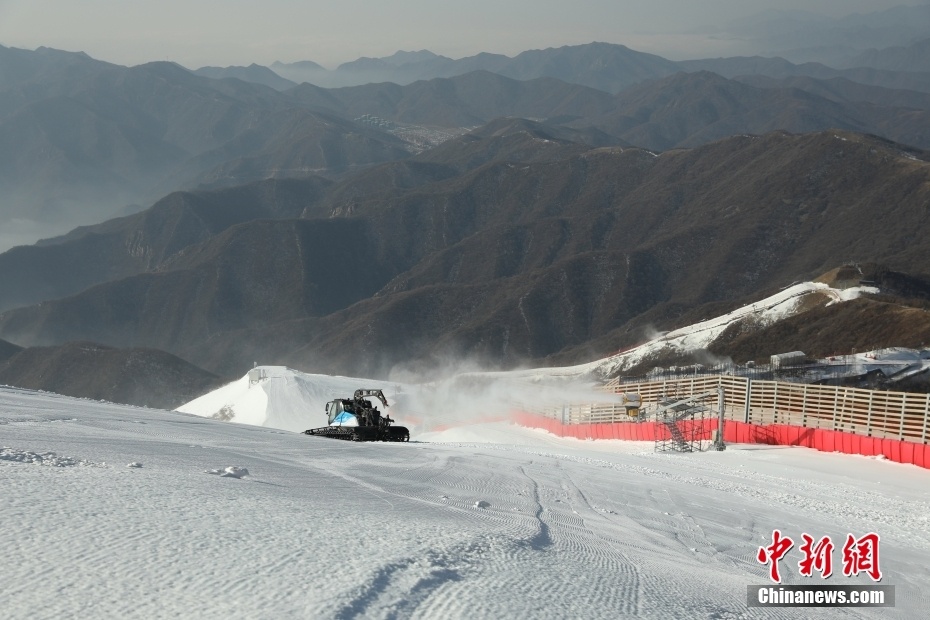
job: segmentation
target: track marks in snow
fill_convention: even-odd
[[[879,495],[848,484],[825,484],[819,481],[780,477],[739,469],[732,469],[721,475],[710,462],[705,466],[699,458],[689,458],[685,455],[675,455],[668,458],[680,459],[679,469],[690,473],[679,473],[627,462],[620,464],[594,458],[539,452],[530,448],[526,453],[592,465],[600,468],[618,470],[668,483],[719,492],[768,505],[774,504],[789,507],[797,511],[814,513],[831,519],[856,522],[867,528],[873,528],[878,524],[901,529],[901,515],[930,515],[930,503],[895,499]],[[906,529],[909,538],[930,549],[930,532],[927,528],[927,521],[921,521]],[[645,454],[638,457],[642,459],[660,459],[660,455]],[[656,465],[667,464],[660,461]]]
[[[521,466],[520,471],[530,482],[530,488],[529,492],[530,498],[534,505],[533,516],[536,522],[537,531],[527,542],[532,549],[539,551],[544,550],[552,545],[552,540],[549,527],[543,517],[545,510],[541,502],[538,482],[526,473],[526,468]]]
[[[572,511],[580,520],[580,533],[576,536],[571,536],[573,529],[566,528],[567,537],[564,543],[571,555],[583,558],[592,567],[594,575],[613,575],[609,583],[604,583],[599,589],[599,596],[607,598],[613,597],[617,613],[636,615],[641,613],[639,601],[643,586],[636,563],[611,543],[611,535],[592,525],[612,524],[611,520],[589,500],[587,494],[575,482],[569,472],[556,462],[562,485]],[[650,591],[652,597],[656,594]]]
[[[466,555],[461,550],[444,554],[433,552],[422,558],[409,558],[382,565],[364,582],[368,585],[361,588],[354,598],[336,612],[335,617],[340,620],[349,620],[357,618],[386,618],[409,617],[413,611],[438,589],[448,584],[462,579],[461,566]]]
[[[708,593],[695,591],[669,592],[662,574],[669,561],[675,561],[681,557],[681,546],[671,533],[655,535],[647,542],[638,542],[644,528],[610,497],[601,495],[600,487],[587,479],[583,486],[575,480],[579,468],[559,455],[538,453],[525,447],[504,445],[456,445],[448,447],[468,450],[468,456],[443,456],[432,471],[422,468],[415,470],[418,478],[428,478],[433,488],[443,488],[443,502],[462,507],[471,505],[476,498],[489,497],[491,509],[466,511],[463,516],[480,518],[508,535],[511,544],[497,546],[496,552],[483,555],[468,575],[468,582],[482,582],[494,575],[494,587],[504,588],[509,595],[536,602],[532,616],[547,617],[546,609],[557,609],[559,596],[600,602],[598,606],[575,612],[581,617],[615,617],[619,615],[641,615],[651,608],[642,601],[652,601],[656,609],[676,608],[686,615],[693,599],[712,600]],[[528,582],[513,575],[513,566],[532,566],[539,579]],[[689,570],[697,570],[701,562],[717,553],[710,550],[700,558],[695,555]],[[475,614],[492,616],[500,612],[489,602]],[[745,572],[729,570],[731,576],[738,572],[736,588],[744,587]],[[644,578],[640,567],[646,568],[648,575]],[[596,476],[598,467],[587,470]],[[560,589],[571,586],[571,594]],[[501,461],[489,467],[490,460]],[[437,455],[446,451],[440,446]],[[475,471],[476,460],[481,466]]]
[[[594,505],[558,463],[521,454],[479,456],[477,468],[475,459],[441,452],[425,455],[430,464],[399,471],[394,467],[377,486],[380,493],[427,502],[456,512],[464,528],[473,528],[476,521],[494,533],[447,549],[433,549],[423,557],[386,561],[336,614],[338,618],[443,617],[490,617],[507,613],[497,601],[518,599],[530,605],[528,617],[562,617],[564,597],[592,602],[588,608],[576,610],[580,617],[608,618],[639,613],[640,583],[636,560],[606,540],[593,524],[602,524],[609,530],[618,516]],[[465,582],[493,592],[476,607],[465,610],[453,599],[464,595],[458,588]],[[490,508],[474,509],[475,499],[488,498]],[[501,463],[489,468],[487,458],[501,458]],[[525,579],[528,570],[536,577]]]
[[[649,454],[624,455],[621,462],[505,444],[454,445],[450,447],[481,451],[480,459],[494,458],[494,452],[501,454],[501,473],[509,467],[526,477],[529,483],[525,493],[532,522],[522,524],[532,528],[519,548],[512,549],[512,562],[531,569],[547,586],[510,579],[505,567],[497,581],[513,596],[538,602],[537,617],[545,617],[546,602],[554,606],[563,583],[572,583],[574,600],[597,600],[602,607],[575,611],[577,617],[599,617],[667,615],[673,610],[678,617],[740,618],[745,617],[800,617],[792,610],[746,610],[745,599],[732,593],[745,591],[747,583],[765,583],[764,568],[753,557],[766,527],[751,517],[754,511],[722,510],[737,497],[751,505],[771,505],[783,495],[793,495],[788,511],[806,513],[813,499],[817,516],[828,515],[843,492],[817,481],[794,487],[786,484],[786,478],[747,471],[711,471],[720,464],[683,459],[676,462]],[[496,484],[510,488],[520,485],[501,476]],[[469,473],[452,469],[459,484]],[[886,517],[897,525],[901,518],[891,511]],[[481,609],[481,615],[494,615],[493,605]],[[623,475],[599,474],[598,470],[620,471]],[[496,518],[506,520],[508,516],[498,511]],[[678,470],[662,470],[671,464]],[[487,568],[494,564],[486,557]],[[551,567],[560,567],[557,576]]]
[[[153,617],[500,618],[746,617],[745,586],[762,582],[764,569],[751,555],[773,523],[786,527],[827,523],[822,513],[757,497],[740,497],[741,487],[818,497],[827,505],[844,496],[815,475],[810,485],[786,486],[793,473],[767,478],[755,472],[731,471],[711,454],[679,459],[647,454],[607,454],[604,446],[529,437],[530,444],[351,444],[203,420],[188,425],[185,416],[78,405],[67,424],[50,424],[38,419],[1,426],[5,444],[119,464],[114,467],[57,469],[0,461],[4,502],[0,502],[0,555],[7,558],[0,604],[14,618],[39,608],[46,617]],[[927,574],[920,545],[914,551],[892,540],[887,549],[889,581],[898,584],[899,597],[921,591]],[[53,399],[41,400],[32,413],[22,406],[7,417],[66,417]],[[235,463],[259,478],[227,481],[202,471]],[[763,610],[750,617],[800,618],[796,610]],[[876,496],[865,499],[873,510],[885,509]],[[143,469],[126,469],[125,462],[143,461]],[[837,616],[879,616],[838,611]]]

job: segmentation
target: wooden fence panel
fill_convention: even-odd
[[[745,378],[728,376],[697,376],[631,384],[621,384],[615,380],[603,387],[608,392],[639,392],[644,404],[653,404],[664,398],[684,397],[724,387],[724,419],[760,425],[790,425],[818,429],[842,431],[877,438],[898,439],[926,444],[930,442],[930,394],[920,394],[772,381],[751,381]],[[578,415],[577,420],[614,421],[626,419],[625,412],[606,411],[595,408],[585,416]]]

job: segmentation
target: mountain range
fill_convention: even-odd
[[[0,186],[6,199],[0,209],[0,221],[28,218],[58,222],[67,230],[77,223],[95,223],[124,212],[128,204],[148,203],[179,187],[194,184],[222,164],[248,156],[259,157],[269,148],[292,153],[287,164],[322,169],[381,162],[408,154],[401,140],[335,116],[298,109],[270,88],[235,80],[214,80],[198,76],[177,65],[163,62],[128,68],[97,61],[84,55],[41,48],[33,52],[0,47],[0,100]]]
[[[270,71],[259,66],[191,71],[163,61],[129,68],[95,60],[85,55],[42,48],[32,51],[0,47],[0,188],[4,195],[0,218],[9,232],[23,221],[56,222],[46,236],[141,210],[172,190],[231,186],[256,180],[323,175],[334,179],[372,165],[399,160],[501,117],[523,117],[594,134],[602,144],[633,144],[655,151],[700,145],[735,133],[762,133],[776,129],[801,132],[835,128],[871,133],[914,146],[930,148],[926,119],[930,74],[869,69],[834,70],[814,65],[797,66],[777,59],[724,59],[675,63],[619,45],[593,44],[527,52],[507,61],[506,67],[485,57],[468,65],[469,72],[405,84],[384,83],[328,89],[306,83],[281,91],[267,86]],[[405,66],[436,63],[432,53],[398,54],[380,64]],[[6,249],[18,240],[0,239]]]
[[[0,252],[0,381],[103,398],[164,406],[257,363],[289,365],[307,371],[386,377],[401,370],[428,373],[452,360],[472,360],[490,367],[574,363],[634,345],[652,331],[687,324],[847,263],[871,266],[885,296],[807,315],[820,332],[841,334],[847,347],[918,346],[924,336],[930,190],[929,75],[885,69],[834,69],[773,59],[736,58],[675,63],[617,45],[593,44],[528,52],[512,59],[480,54],[462,74],[403,83],[378,83],[332,88],[278,81],[262,66],[189,70],[167,62],[127,68],[60,51],[0,49],[0,184],[7,194],[0,219],[71,214],[88,222],[63,234]],[[800,323],[791,330],[732,332],[713,354],[762,357],[796,333],[828,347]],[[447,60],[425,51],[357,62],[342,71],[445,69]],[[170,395],[164,387],[183,374],[191,378]],[[881,331],[868,326],[874,322],[897,326]]]
[[[816,77],[838,77],[837,70],[854,70],[857,80],[889,80],[891,76],[882,72],[925,73],[922,77],[912,75],[903,79],[926,80],[926,40],[930,31],[930,5],[925,3],[915,6],[899,6],[869,13],[857,13],[834,19],[808,11],[773,9],[705,28],[695,27],[684,35],[693,38],[705,37],[732,50],[723,58],[710,58],[696,62],[702,70],[721,72],[716,63],[732,66],[735,55],[746,65],[779,64],[794,74]],[[403,84],[485,70],[521,80],[551,77],[615,93],[642,81],[664,77],[683,69],[688,63],[673,62],[652,54],[640,54],[604,43],[526,51],[511,58],[502,54],[480,53],[469,57],[454,59],[425,50],[403,51],[381,58],[362,57],[329,70],[312,61],[271,64],[270,69],[280,76],[297,83],[307,82],[326,87],[339,87],[381,82]],[[228,75],[243,74],[243,67],[232,67]]]
[[[595,147],[555,139],[525,120],[516,121],[513,134],[500,129],[447,141],[442,160],[435,151],[367,171],[363,182],[266,181],[242,188],[173,195],[141,214],[88,229],[53,244],[33,247],[17,268],[0,266],[0,274],[18,274],[27,281],[49,282],[46,276],[72,268],[89,278],[82,284],[63,276],[63,289],[44,293],[46,301],[0,314],[0,337],[29,346],[88,339],[111,346],[160,348],[220,375],[234,373],[254,359],[271,356],[298,367],[384,376],[404,361],[466,355],[504,366],[548,358],[569,349],[602,349],[635,341],[641,334],[633,326],[669,322],[704,304],[736,301],[795,279],[813,277],[846,260],[877,262],[903,272],[926,272],[925,207],[930,200],[927,153],[849,132],[737,136],[696,148],[671,151],[660,156],[636,147]],[[476,138],[492,144],[523,142],[522,148],[485,147],[505,157],[463,166],[461,154],[472,152]],[[230,214],[231,196],[239,196],[244,206]],[[28,263],[45,269],[22,275]],[[172,234],[146,236],[145,230]]]

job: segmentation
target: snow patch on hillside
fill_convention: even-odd
[[[831,300],[828,304],[850,301],[868,293],[878,293],[878,289],[870,287],[857,287],[846,289],[835,289],[826,284],[817,282],[806,282],[793,285],[767,298],[740,308],[729,313],[669,332],[627,351],[583,366],[603,377],[611,375],[664,353],[684,353],[706,349],[731,325],[740,321],[750,320],[761,326],[767,326],[797,314],[806,298],[813,294],[821,294]]]

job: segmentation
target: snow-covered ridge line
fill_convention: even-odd
[[[864,294],[877,294],[879,290],[873,287],[856,287],[845,289],[835,289],[824,283],[814,282],[804,282],[789,287],[767,298],[737,309],[729,313],[669,332],[634,348],[597,362],[585,365],[602,376],[607,376],[619,370],[632,367],[663,350],[671,350],[683,353],[705,349],[718,338],[733,323],[752,318],[762,326],[772,324],[796,314],[804,298],[814,293],[825,295],[831,300],[827,305],[853,300]]]

